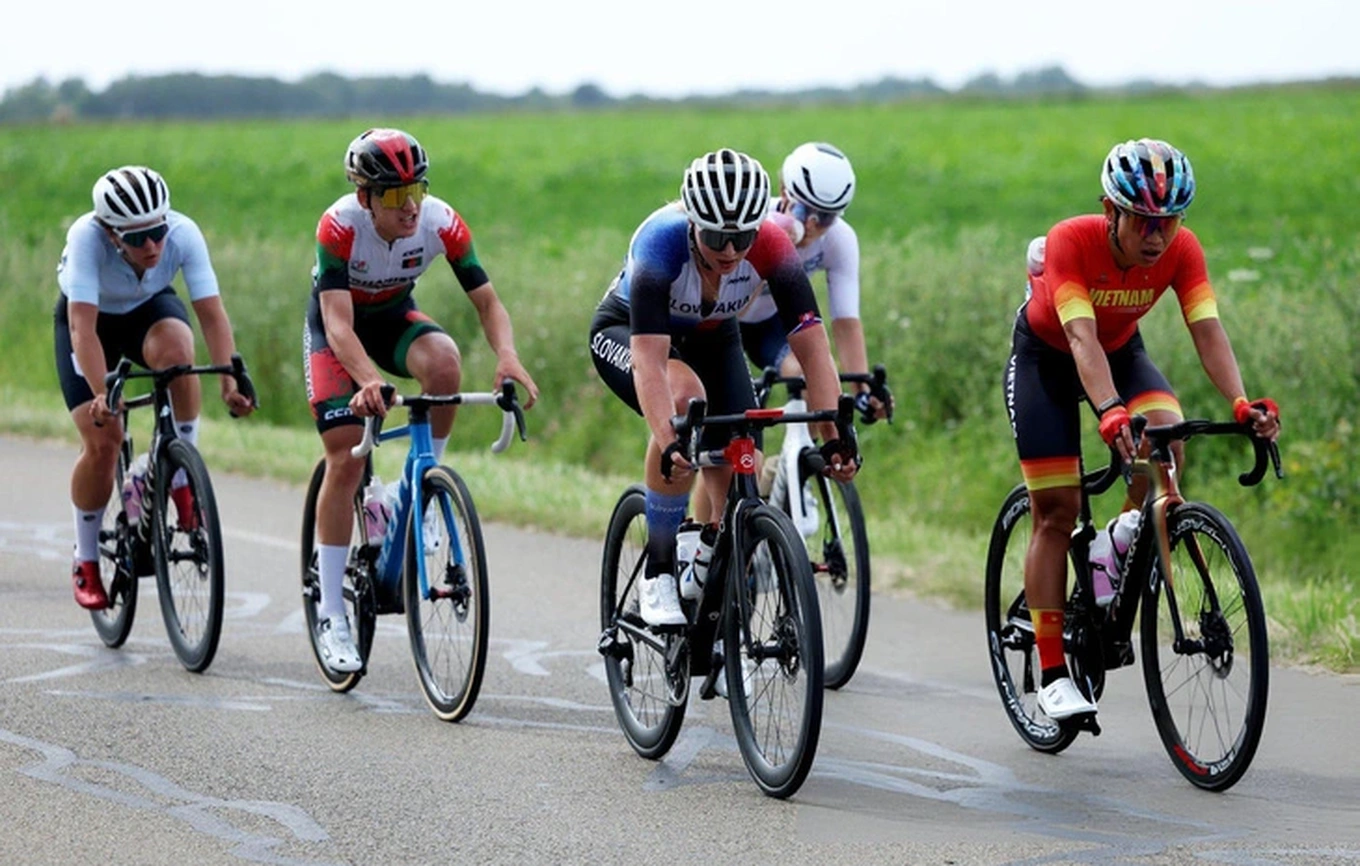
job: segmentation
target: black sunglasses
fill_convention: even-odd
[[[699,232],[700,241],[710,250],[721,252],[729,243],[737,253],[747,250],[754,242],[758,233],[758,229],[735,231],[727,231],[701,228]]]
[[[123,232],[117,229],[112,229],[123,245],[134,249],[143,247],[148,242],[159,242],[168,234],[168,226],[166,222],[149,228]]]

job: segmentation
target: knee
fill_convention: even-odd
[[[1080,499],[1075,490],[1071,495],[1057,496],[1050,495],[1032,498],[1032,516],[1035,534],[1070,536],[1075,526]]]

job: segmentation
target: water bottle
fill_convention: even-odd
[[[378,544],[383,539],[390,516],[390,509],[385,501],[385,490],[382,481],[375,475],[365,489],[363,500],[363,512],[367,539],[370,544]]]
[[[1117,592],[1123,560],[1137,532],[1140,521],[1140,512],[1128,511],[1110,521],[1106,528],[1098,531],[1090,547],[1090,560],[1092,580],[1096,604],[1103,607],[1111,603]]]
[[[138,526],[144,510],[144,502],[146,498],[147,480],[149,465],[149,457],[144,453],[137,457],[129,467],[125,477],[122,493],[126,515],[129,526]]]
[[[707,526],[694,523],[680,528],[684,535],[677,533],[677,556],[684,556],[677,559],[680,593],[683,599],[693,600],[701,598],[706,580],[717,535],[716,527]]]

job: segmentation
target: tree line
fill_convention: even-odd
[[[482,92],[465,83],[438,83],[428,76],[348,78],[331,72],[314,74],[293,83],[266,77],[187,73],[124,77],[96,93],[79,77],[53,84],[43,77],[7,90],[0,102],[0,123],[129,119],[146,120],[177,119],[339,117],[361,114],[448,114],[474,112],[572,110],[659,105],[750,104],[777,102],[890,101],[955,94],[989,96],[1082,93],[1087,89],[1058,65],[1020,74],[1008,80],[991,73],[980,75],[951,92],[927,78],[910,79],[890,77],[848,88],[823,87],[786,91],[744,89],[720,96],[696,96],[670,99],[636,95],[614,97],[593,83],[584,83],[567,93],[553,96],[537,87],[514,97]]]

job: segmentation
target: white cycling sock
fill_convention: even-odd
[[[442,459],[449,437],[436,437],[432,439],[432,451],[436,463],[441,463]]]
[[[347,545],[332,545],[318,544],[317,548],[321,587],[321,598],[318,604],[317,617],[321,620],[345,616],[343,585],[349,550]]]
[[[200,418],[196,417],[191,419],[183,420],[176,418],[174,422],[178,436],[186,441],[197,448],[200,423]]]
[[[75,529],[75,558],[80,562],[95,561],[99,560],[98,549],[98,540],[104,514],[106,509],[102,507],[94,511],[85,511],[72,504]]]

